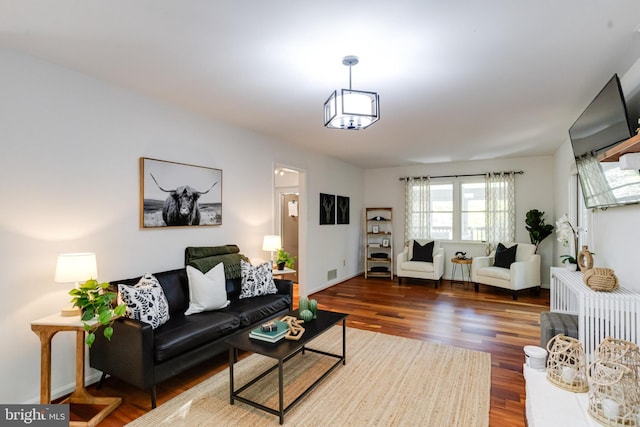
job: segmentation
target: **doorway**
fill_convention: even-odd
[[[292,256],[295,260],[293,269],[297,272],[285,277],[299,283],[301,260],[301,245],[299,232],[300,228],[300,214],[301,208],[300,203],[302,198],[299,193],[300,183],[300,172],[283,166],[276,166],[274,183],[275,189],[275,221],[276,234],[281,235],[282,248]]]
[[[289,253],[295,259],[293,269],[297,271],[298,269],[298,262],[299,252],[298,248],[299,242],[298,236],[299,230],[299,197],[298,193],[282,193],[281,196],[280,210],[281,214],[281,236],[283,249]],[[295,275],[295,280],[297,283],[297,274]]]

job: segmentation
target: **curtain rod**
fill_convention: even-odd
[[[406,177],[400,177],[399,180],[404,181],[410,178],[417,179],[445,178],[471,177],[474,176],[484,176],[488,174],[511,174],[511,173],[515,174],[520,175],[524,174],[524,171],[520,170],[521,171],[513,171],[491,172],[486,173],[466,174],[448,175],[432,176],[428,176]]]

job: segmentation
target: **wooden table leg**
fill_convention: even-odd
[[[40,388],[40,404],[51,404],[51,340],[57,331],[47,330],[38,330],[36,332],[40,339],[41,345],[41,365]]]

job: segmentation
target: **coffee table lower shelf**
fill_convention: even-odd
[[[236,400],[279,417],[280,424],[284,424],[284,416],[298,403],[339,366],[346,364],[346,314],[319,311],[317,319],[305,325],[306,329],[305,334],[300,341],[293,341],[283,340],[277,343],[256,342],[249,339],[247,332],[227,341],[229,348],[230,394],[230,404],[233,405]],[[284,371],[285,363],[300,354],[304,355],[305,352],[311,352],[334,358],[337,360],[315,381],[302,392],[288,405],[284,407]],[[234,376],[234,365],[237,361],[238,350],[248,351],[272,358],[277,359],[278,363],[258,375],[236,390]],[[248,389],[267,375],[277,369],[278,373],[279,402],[278,409],[271,408],[253,400],[240,396],[240,394]],[[341,320],[342,324],[342,354],[336,354],[316,349],[309,348],[305,345],[319,335],[325,332]]]

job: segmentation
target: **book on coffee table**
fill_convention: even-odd
[[[261,327],[258,327],[250,331],[249,336],[250,338],[270,342],[276,342],[282,339],[289,331],[287,323],[278,320],[274,320],[277,327],[274,331],[263,331]]]

